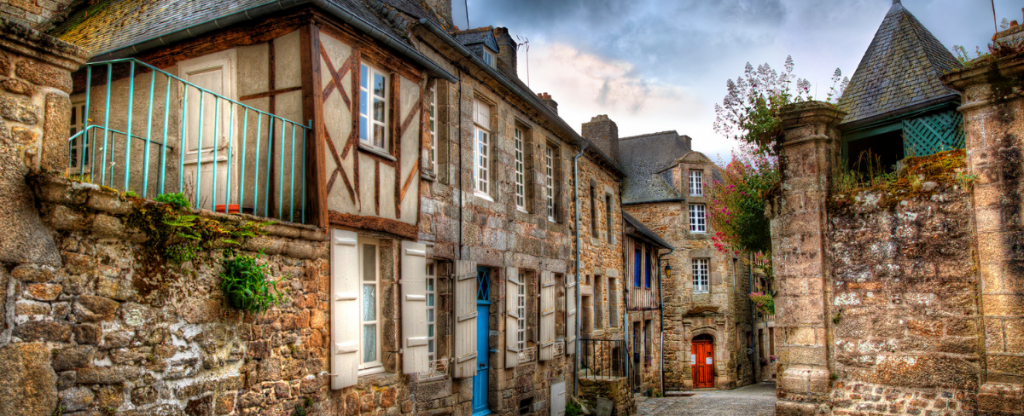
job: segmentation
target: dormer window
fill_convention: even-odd
[[[494,54],[489,50],[485,48],[483,50],[483,60],[488,66],[495,67],[495,62],[496,60]]]

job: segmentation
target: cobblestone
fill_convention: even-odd
[[[694,391],[695,395],[686,397],[670,397],[638,399],[638,415],[678,416],[695,415],[699,416],[774,415],[775,411],[776,396],[774,383],[762,383],[731,390],[718,390]]]

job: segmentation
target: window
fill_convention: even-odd
[[[651,255],[649,251],[644,257],[644,286],[647,290],[651,288],[651,275],[652,271],[651,262]]]
[[[594,294],[595,298],[594,307],[594,323],[595,329],[603,329],[604,325],[603,306],[602,304],[604,300],[604,279],[600,276],[594,276]]]
[[[613,229],[611,218],[611,211],[615,209],[611,206],[611,196],[605,193],[604,198],[604,241],[610,243],[614,241],[611,237],[612,227]]]
[[[513,294],[516,298],[517,318],[517,345],[519,351],[525,351],[527,340],[526,328],[527,330],[526,313],[526,299],[527,275],[523,272],[519,272],[519,279],[520,283],[517,287],[517,293]]]
[[[548,219],[553,222],[555,221],[555,194],[554,189],[555,185],[554,178],[554,159],[556,150],[550,145],[545,148],[545,188],[546,208]]]
[[[428,261],[426,269],[425,281],[426,283],[426,304],[427,314],[426,318],[427,324],[428,360],[433,362],[436,358],[436,294],[437,290],[436,285],[436,264],[432,261]]]
[[[430,87],[429,119],[430,145],[429,154],[430,162],[432,171],[436,172],[438,160],[437,155],[438,151],[437,128],[437,96],[436,87]]]
[[[641,281],[642,275],[641,271],[642,261],[642,251],[640,248],[636,248],[634,254],[634,287],[641,288]]]
[[[490,137],[490,107],[486,104],[478,100],[474,100],[474,112],[473,110],[475,143],[474,152],[474,172],[476,188],[477,192],[484,195],[488,195],[490,191]]]
[[[617,293],[618,293],[615,281],[611,278],[607,278],[606,286],[608,293],[608,300],[607,304],[608,310],[607,312],[608,316],[608,327],[617,327],[618,313],[616,306],[618,302],[617,297]]]
[[[482,52],[483,57],[483,61],[489,66],[494,67],[495,65],[495,58],[493,53],[488,50],[489,49],[484,48]]]
[[[89,165],[88,133],[84,133],[70,143],[70,167],[75,168]],[[84,102],[73,104],[71,108],[71,115],[69,137],[73,136],[77,133],[84,129],[87,124]]]
[[[516,208],[525,212],[526,211],[525,184],[524,145],[524,135],[522,129],[515,127],[514,132],[515,181],[515,198]]]
[[[690,224],[690,233],[706,233],[705,206],[702,204],[689,204]]]
[[[590,194],[591,216],[591,229],[593,237],[598,237],[598,212],[596,194],[596,187],[591,185]]]
[[[360,370],[366,370],[381,367],[380,352],[381,331],[380,308],[378,298],[380,290],[379,251],[379,243],[375,240],[361,240],[361,260],[360,264],[361,290],[359,296],[361,328],[360,345]]]
[[[709,279],[708,275],[709,271],[709,259],[704,258],[704,259],[692,259],[693,279],[693,293],[709,293]]]
[[[388,110],[388,100],[387,77],[384,73],[363,63],[361,67],[360,104],[360,142],[374,147],[387,150],[388,146],[387,136],[388,126],[387,118]]]
[[[699,170],[692,170],[689,172],[690,190],[690,196],[703,196],[703,172]]]

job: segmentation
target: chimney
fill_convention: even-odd
[[[447,29],[454,26],[452,16],[452,7],[451,0],[424,0],[425,4],[429,7],[429,9],[435,13],[440,20],[441,25]]]
[[[555,114],[558,114],[557,107],[557,102],[553,100],[549,93],[544,92],[542,93],[538,93],[537,95],[546,105],[552,109]]]
[[[597,115],[589,122],[582,124],[581,135],[603,151],[607,155],[617,164],[619,163],[619,136],[616,123],[610,119],[607,115]]]
[[[498,54],[499,68],[504,69],[505,73],[510,75],[515,78],[518,78],[517,71],[517,46],[515,41],[509,34],[508,28],[503,27],[493,28],[493,34],[498,43],[499,49]]]

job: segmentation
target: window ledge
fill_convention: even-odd
[[[477,190],[474,190],[474,196],[494,203],[494,199],[488,194],[481,192]]]
[[[397,161],[397,159],[386,151],[382,149],[366,144],[360,141],[359,146],[359,150],[373,154],[391,161]]]
[[[429,171],[422,171],[420,175],[421,179],[424,180],[428,181],[433,182],[437,180],[437,175],[435,172]]]
[[[385,371],[383,364],[378,366],[364,369],[357,370],[357,377],[362,377],[367,376],[384,373]]]
[[[516,207],[517,211],[522,212],[520,213],[527,214],[528,216],[529,212],[523,207]]]

